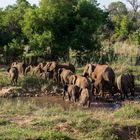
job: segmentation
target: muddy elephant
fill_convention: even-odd
[[[90,76],[91,76],[91,75],[94,70],[96,65],[94,64],[86,64],[85,68],[84,69],[83,74],[85,77]]]
[[[11,67],[17,67],[17,68],[19,72],[19,74],[23,74],[24,75],[25,74],[25,70],[27,66],[28,65],[23,62],[13,62],[11,65]]]
[[[63,69],[65,68],[60,68],[58,71],[59,83],[62,83],[63,85],[71,83],[69,81],[70,76],[74,74],[71,70]]]
[[[11,79],[11,85],[17,85],[17,81],[19,76],[19,72],[17,68],[18,67],[10,67],[12,68],[8,68],[7,71],[8,72]]]
[[[125,99],[126,96],[128,99],[128,93],[130,92],[132,97],[133,95],[134,97],[134,75],[129,73],[125,74],[121,74],[117,79],[117,86],[119,90],[121,95],[121,99]]]
[[[103,95],[104,91],[106,90],[112,95],[114,95],[113,86],[114,88],[115,78],[115,74],[112,68],[107,65],[104,65],[98,64],[95,66],[94,73],[93,71],[91,77],[94,84],[95,85],[97,85],[93,87],[97,89],[96,90],[100,92],[100,93],[98,94]]]
[[[81,75],[71,75],[69,78],[69,83],[72,84],[76,85],[82,89],[87,88],[90,90],[91,90],[91,83],[89,79]]]
[[[79,97],[80,97],[81,90],[78,86],[74,85],[73,85],[67,84],[69,85],[64,85],[63,98],[64,101],[65,97],[65,96],[67,92],[69,101],[73,101],[74,102],[79,101]]]
[[[85,88],[83,89],[82,89],[79,101],[82,106],[85,106],[90,107],[91,101],[91,94],[89,89]]]

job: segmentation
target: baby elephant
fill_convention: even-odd
[[[90,89],[84,88],[86,89],[82,89],[80,97],[80,104],[82,104],[83,106],[87,105],[85,106],[90,107],[91,99],[91,94],[89,90]]]
[[[9,74],[11,79],[11,83],[12,85],[16,85],[17,83],[18,78],[19,74],[18,68],[16,67],[12,67],[7,70],[7,71]]]
[[[133,95],[134,97],[134,75],[129,73],[127,74],[121,74],[117,79],[117,86],[121,94],[121,99],[125,99],[125,97],[128,97],[128,93],[130,92],[132,97]]]
[[[79,101],[79,98],[81,90],[78,86],[74,85],[65,85],[64,88],[63,97],[63,101],[65,97],[66,92],[68,95],[69,101],[73,101],[74,102]]]

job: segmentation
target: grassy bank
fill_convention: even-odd
[[[65,108],[65,109],[57,104],[53,105],[49,104],[43,107],[39,107],[35,101],[31,101],[24,102],[20,99],[18,102],[14,103],[8,100],[4,100],[6,101],[1,102],[0,107],[1,108],[0,115],[0,139],[4,140],[5,139],[33,139],[63,140],[61,139],[68,140],[74,139],[77,140],[92,140],[90,139],[97,140],[127,140],[131,138],[140,138],[140,112],[140,108],[139,104],[135,103],[127,103],[121,108],[115,111],[105,109],[105,108],[95,109],[97,108],[91,110],[83,109],[71,106],[69,109]]]

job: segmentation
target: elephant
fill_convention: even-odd
[[[69,85],[64,85],[63,97],[63,101],[65,97],[66,92],[68,95],[69,101],[73,101],[74,102],[79,101],[79,97],[81,92],[81,90],[78,86],[74,85],[73,85],[67,84]]]
[[[130,92],[132,97],[133,95],[134,97],[134,86],[135,88],[134,79],[134,75],[132,73],[129,73],[125,74],[121,74],[117,79],[117,86],[121,94],[121,99],[125,99],[126,96],[128,99],[128,93]]]
[[[71,70],[74,74],[75,73],[75,69],[74,65],[70,63],[60,64],[59,63],[55,61],[50,61],[52,62],[47,62],[46,67],[47,65],[47,70],[50,71],[58,71],[59,68],[63,68]]]
[[[58,70],[59,84],[61,82],[63,85],[68,84],[69,84],[69,77],[74,74],[71,70],[63,69],[65,68],[61,68]]]
[[[105,64],[103,65],[99,64],[98,63],[95,67],[94,71],[92,72],[91,76],[93,83],[95,89],[100,92],[100,96],[101,94],[102,96],[105,89],[109,91],[109,94],[110,92],[113,96],[114,95],[113,86],[114,88],[115,78],[115,74],[112,68]]]
[[[43,70],[41,65],[40,64],[34,67],[30,65],[26,67],[25,71],[25,75],[27,75],[29,71],[30,73],[31,71],[31,74],[41,77],[40,76],[45,74],[41,74],[44,73],[44,70]]]
[[[19,72],[19,74],[23,74],[24,76],[25,70],[27,66],[24,62],[13,62],[11,65],[11,67],[17,67],[17,68]]]
[[[74,73],[75,73],[75,69],[74,65],[68,62],[69,63],[59,64],[56,66],[59,68],[64,68],[70,70]]]
[[[95,64],[87,64],[84,69],[83,74],[85,77],[90,76],[91,76],[91,75],[94,70],[96,66]]]
[[[44,72],[44,71],[40,65],[39,65],[33,68],[33,74],[38,76],[39,75]]]
[[[9,73],[11,80],[11,84],[13,85],[17,85],[17,81],[19,76],[19,72],[17,67],[10,67],[12,68],[8,68],[7,71]]]
[[[64,68],[73,71],[71,72],[75,72],[75,68],[74,65],[73,65],[69,63],[63,64],[59,64],[58,62],[54,61],[50,61],[49,63],[48,61],[44,67],[44,69],[52,73],[53,75],[53,79],[58,82],[59,80],[57,79],[59,79],[58,75],[59,77],[58,72],[58,71],[60,68]]]
[[[72,84],[76,85],[82,89],[87,88],[90,90],[91,90],[91,83],[89,79],[83,76],[79,75],[71,75],[69,78],[69,83]]]
[[[91,101],[91,94],[89,89],[85,88],[83,89],[82,89],[80,97],[80,102],[79,100],[80,104],[82,104],[83,106],[87,105],[86,106],[90,107]]]

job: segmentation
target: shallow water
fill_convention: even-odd
[[[76,108],[84,109],[78,105],[78,103],[74,104],[76,103],[69,102],[66,98],[65,102],[62,97],[63,96],[52,96],[48,95],[50,96],[38,97],[26,97],[10,98],[8,99],[4,98],[0,98],[0,106],[2,106],[5,102],[9,103],[13,106],[17,106],[19,103],[22,104],[34,104],[40,108],[48,107],[57,106],[57,105],[62,107],[65,110],[74,109],[78,109]],[[120,108],[122,104],[121,102],[116,102],[118,103],[113,102],[101,101],[96,101],[96,100],[91,103],[91,107],[87,109],[90,110],[101,109],[114,110]]]

